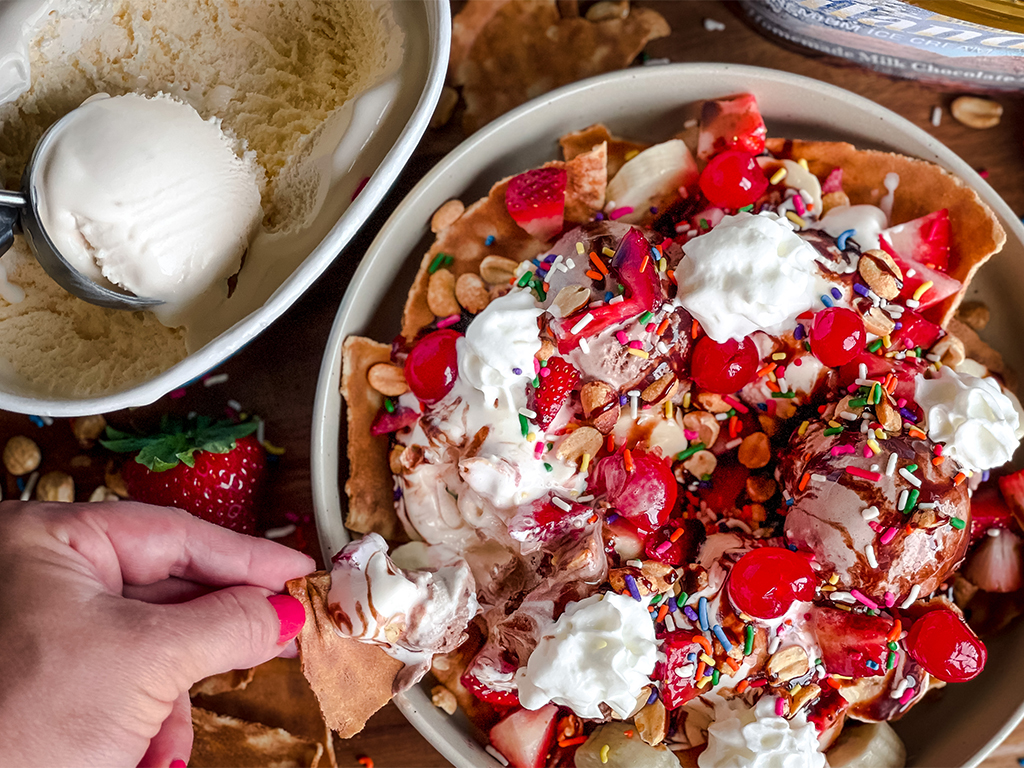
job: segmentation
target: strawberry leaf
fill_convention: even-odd
[[[256,431],[258,424],[256,420],[237,423],[226,421],[215,422],[208,417],[198,417],[184,422],[178,418],[166,415],[161,420],[160,432],[153,435],[139,436],[119,431],[108,426],[105,438],[99,442],[109,450],[121,453],[136,453],[135,461],[155,472],[167,471],[182,463],[189,467],[194,467],[196,453],[202,451],[219,454],[226,454],[235,449],[237,439],[247,436]]]

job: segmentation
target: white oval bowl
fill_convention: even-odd
[[[993,308],[993,319],[985,334],[1015,369],[1022,371],[1024,316],[1016,299],[1024,289],[1024,227],[1007,205],[973,169],[940,142],[905,119],[867,99],[812,79],[774,70],[726,64],[678,64],[625,70],[572,84],[537,99],[494,121],[459,145],[412,189],[375,238],[342,299],[323,359],[313,413],[312,478],[316,522],[326,561],[350,540],[344,524],[339,467],[344,459],[340,386],[342,344],[347,335],[367,335],[386,342],[399,331],[402,306],[422,256],[433,240],[428,227],[432,213],[444,202],[455,197],[468,203],[485,195],[494,181],[558,158],[558,136],[602,121],[616,134],[643,140],[665,140],[682,128],[685,118],[697,116],[693,103],[747,91],[755,93],[772,137],[847,140],[860,147],[890,150],[932,161],[967,181],[996,213],[1009,236],[1003,252],[982,269],[970,289],[970,297],[982,297]],[[1017,649],[1024,646],[1024,624],[1020,623],[988,640],[988,671],[970,683],[948,686],[937,701],[922,703],[894,725],[907,745],[910,766],[976,766],[1024,718],[1024,667],[1018,664]],[[499,767],[474,738],[464,716],[450,717],[431,704],[428,686],[421,685],[396,698],[397,705],[413,725],[457,768]]]
[[[376,89],[389,89],[390,104],[369,135],[357,137],[362,146],[350,168],[332,178],[326,204],[310,226],[295,236],[310,241],[310,252],[292,272],[287,275],[259,307],[199,349],[154,378],[124,390],[90,398],[73,399],[39,396],[6,390],[0,382],[0,410],[51,416],[74,416],[106,412],[148,404],[204,374],[240,350],[279,317],[304,293],[349,243],[393,185],[425,131],[440,95],[446,73],[451,39],[450,7],[447,0],[400,1],[393,4],[396,21],[406,35],[403,58],[397,74]],[[349,199],[361,180],[369,178],[351,204],[338,203]]]

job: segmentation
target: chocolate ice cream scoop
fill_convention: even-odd
[[[779,477],[793,502],[783,510],[786,515],[785,532],[789,544],[813,552],[824,576],[837,575],[833,600],[852,602],[863,596],[880,604],[900,603],[909,596],[926,595],[937,589],[962,561],[969,543],[970,507],[966,484],[953,484],[957,468],[951,460],[933,464],[933,445],[925,439],[915,439],[903,433],[876,440],[858,430],[859,421],[849,422],[837,417],[847,428],[840,429],[825,421],[811,423],[802,435],[796,433],[780,460]],[[876,456],[868,439],[881,451]]]

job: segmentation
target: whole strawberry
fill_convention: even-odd
[[[256,503],[264,482],[267,464],[264,449],[252,434],[257,426],[255,421],[235,423],[225,421],[217,422],[201,417],[184,423],[168,418],[163,419],[160,433],[149,436],[135,436],[107,427],[107,438],[100,442],[110,450],[137,454],[122,466],[122,476],[130,496],[135,500],[156,505],[177,507],[215,524],[247,534],[254,533]]]

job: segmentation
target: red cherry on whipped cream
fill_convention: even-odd
[[[738,209],[751,204],[758,200],[768,187],[768,180],[753,156],[749,153],[737,150],[728,150],[713,157],[704,168],[699,179],[699,186],[708,201],[717,206],[729,209]]]
[[[910,656],[930,674],[946,682],[965,682],[977,676],[985,666],[988,653],[985,646],[957,613],[943,608],[930,611],[916,620],[906,638],[905,645]]]
[[[812,353],[827,367],[839,367],[851,361],[862,349],[866,339],[863,321],[854,311],[840,307],[831,307],[816,313],[809,334],[809,341]]]
[[[703,336],[695,344],[691,360],[691,376],[697,385],[706,390],[720,394],[730,394],[743,388],[754,376],[759,360],[757,348],[753,341],[746,337],[741,340],[730,339],[720,344],[707,336]]]
[[[418,341],[409,353],[404,366],[405,377],[412,392],[423,402],[431,403],[442,399],[451,390],[458,375],[458,364],[456,342],[462,335],[453,330],[443,329],[428,334]]]
[[[769,620],[777,618],[786,613],[794,602],[812,600],[815,594],[815,576],[806,556],[781,547],[760,547],[744,554],[731,570],[727,584],[729,597],[737,610],[758,619]]]

